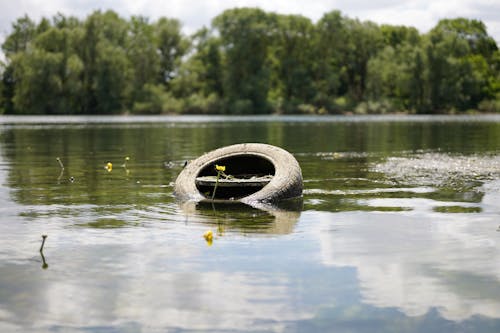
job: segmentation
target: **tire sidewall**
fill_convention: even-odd
[[[196,186],[195,180],[201,170],[207,166],[214,163],[218,160],[234,156],[248,154],[260,156],[268,160],[274,165],[275,173],[271,181],[260,190],[239,200],[244,203],[261,202],[276,202],[282,200],[301,196],[303,186],[301,169],[296,159],[290,153],[283,149],[275,146],[259,143],[246,143],[242,144],[237,144],[217,149],[203,155],[187,164],[176,179],[174,191],[175,195],[181,200],[191,200],[198,201],[206,199],[198,190]]]

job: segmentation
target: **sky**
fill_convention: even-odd
[[[133,15],[142,15],[154,20],[160,17],[178,18],[182,23],[184,32],[189,35],[204,26],[209,26],[212,19],[226,9],[238,7],[258,7],[266,11],[287,14],[300,14],[309,18],[315,22],[321,18],[324,14],[333,10],[339,10],[346,16],[363,20],[368,20],[381,24],[403,25],[416,27],[421,33],[425,33],[435,26],[440,19],[462,17],[482,20],[486,25],[489,33],[500,45],[500,0],[306,0],[150,0],[7,0],[0,0],[0,43],[10,33],[12,22],[26,14],[31,18],[37,21],[42,17],[51,17],[60,12],[65,15],[72,15],[83,19],[93,11],[99,9],[104,10],[111,9],[119,13],[122,17],[127,18]]]

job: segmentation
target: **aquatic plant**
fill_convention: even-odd
[[[63,168],[64,170],[64,166],[60,158],[58,156],[56,159],[59,164],[62,170]]]
[[[59,184],[63,176],[64,172],[65,169],[63,164],[60,158],[58,157],[57,156],[56,160],[59,164],[60,168],[60,173],[57,180],[58,182]]]
[[[42,242],[39,252],[43,252],[43,248],[47,237],[47,235],[42,235]]]
[[[126,173],[126,175],[129,175],[130,173],[130,171],[127,167],[127,163],[130,159],[131,158],[127,156],[126,158],[125,156],[124,163],[123,162],[122,166],[124,169]]]
[[[212,200],[214,199],[218,185],[219,180],[220,176],[224,176],[225,178],[229,177],[223,172],[226,170],[226,166],[221,166],[216,164],[215,167],[216,173],[217,171],[216,181],[212,195]]]
[[[39,250],[41,256],[42,262],[42,269],[47,269],[48,267],[48,263],[47,263],[44,255],[43,252],[44,245],[47,237],[47,235],[42,235],[42,242],[41,246]]]
[[[124,163],[122,165],[123,168],[127,169],[127,163],[130,159],[131,158],[127,156],[127,157],[124,158]]]
[[[210,230],[206,231],[203,235],[203,236],[205,239],[208,245],[211,246],[213,243],[213,234],[212,230]]]

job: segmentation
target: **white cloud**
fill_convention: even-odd
[[[33,20],[38,20],[42,17],[51,17],[59,12],[68,15],[84,18],[94,10],[103,10],[112,9],[127,18],[133,15],[143,15],[154,20],[160,17],[177,18],[182,22],[185,34],[190,34],[204,26],[209,26],[213,18],[221,13],[226,9],[237,7],[258,7],[268,11],[286,14],[299,14],[311,18],[314,22],[318,20],[326,13],[333,10],[339,10],[346,16],[363,20],[370,20],[380,24],[389,24],[413,26],[423,33],[428,32],[441,18],[467,17],[482,20],[486,25],[489,33],[500,44],[500,37],[500,2],[491,0],[441,0],[435,1],[403,0],[399,1],[389,0],[376,1],[368,0],[310,0],[306,2],[298,0],[207,0],[203,1],[187,0],[125,0],[121,1],[107,0],[22,0],[18,1],[0,0],[1,4],[0,17],[0,45],[10,32],[12,22],[27,13]],[[3,55],[0,51],[0,61]]]
[[[180,19],[184,24],[186,31],[192,32],[204,25],[209,25],[212,18],[219,14],[226,9],[236,7],[259,7],[265,10],[289,14],[301,14],[316,21],[325,13],[338,8],[346,15],[350,17],[357,17],[363,20],[372,20],[378,23],[403,24],[414,26],[425,32],[435,25],[440,18],[462,16],[484,20],[497,40],[500,40],[500,18],[497,14],[500,10],[500,3],[488,0],[421,1],[413,0],[400,1],[388,0],[381,1],[353,0],[347,1],[325,0],[310,0],[306,2],[297,0],[277,0],[273,1],[263,0],[215,0],[197,1],[175,0],[168,1],[156,0],[127,0],[118,2],[111,0],[96,1],[72,0],[23,0],[15,2],[7,0],[2,0],[0,18],[0,30],[4,33],[8,32],[11,23],[17,18],[25,14],[37,19],[43,16],[52,16],[59,11],[65,14],[84,17],[95,9],[112,9],[127,17],[131,15],[144,15],[154,19],[163,16],[171,17]]]
[[[322,261],[327,266],[356,267],[363,302],[382,308],[396,308],[409,316],[422,316],[434,308],[446,319],[456,321],[465,320],[477,315],[498,319],[500,312],[500,302],[497,291],[500,284],[500,245],[495,231],[499,209],[497,204],[500,199],[500,182],[493,182],[485,185],[488,189],[481,203],[482,215],[460,214],[456,215],[433,213],[432,209],[438,202],[430,200],[424,201],[407,200],[406,206],[411,207],[410,202],[415,203],[411,212],[385,213],[374,212],[368,215],[354,212],[332,214],[323,213],[321,231],[318,235],[321,245]],[[391,199],[385,199],[388,207],[393,205]],[[384,206],[383,198],[376,205]],[[335,229],[334,233],[324,232],[329,229]],[[428,217],[434,215],[434,220]]]

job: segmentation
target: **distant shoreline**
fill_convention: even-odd
[[[216,122],[221,121],[235,123],[243,121],[250,122],[271,122],[275,121],[282,122],[304,123],[323,122],[443,122],[447,121],[460,122],[484,122],[482,121],[500,122],[500,114],[487,113],[477,114],[461,114],[457,115],[443,114],[426,115],[414,114],[399,114],[369,115],[346,114],[340,115],[0,115],[0,125],[18,124],[23,125],[50,125],[67,124],[76,125],[80,124],[87,125],[91,124],[122,123],[191,123]]]

